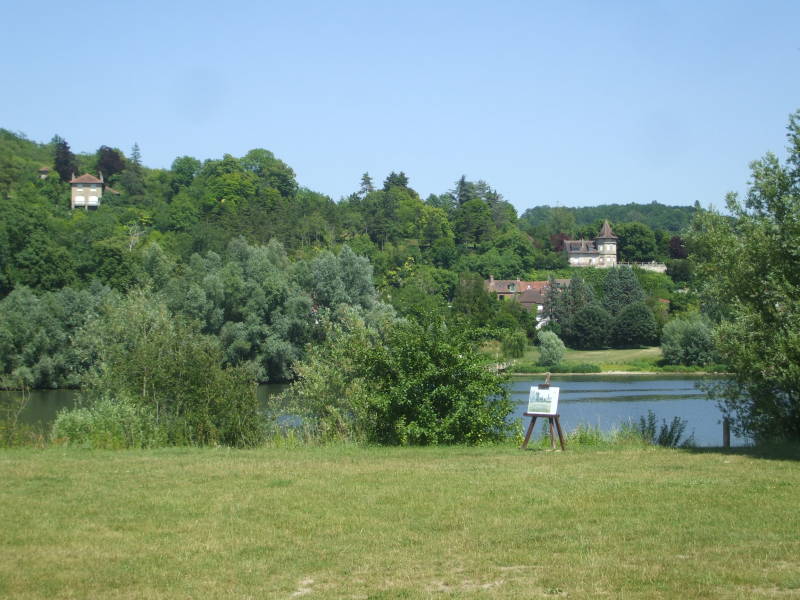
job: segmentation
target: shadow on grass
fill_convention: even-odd
[[[800,444],[796,443],[783,443],[779,444],[768,444],[728,448],[718,447],[692,447],[684,449],[687,452],[701,454],[721,454],[745,456],[755,458],[774,460],[785,460],[800,461]]]

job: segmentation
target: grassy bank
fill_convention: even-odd
[[[611,349],[586,351],[567,349],[563,360],[558,372],[592,372],[646,372],[669,373],[691,373],[702,372],[703,368],[674,365],[663,366],[659,364],[662,358],[660,346],[629,349]],[[511,370],[517,373],[532,373],[543,372],[548,369],[538,366],[539,352],[538,347],[528,346],[524,354],[521,358],[514,360]],[[499,343],[494,342],[486,345],[483,350],[491,356],[500,356],[499,349]],[[587,370],[590,365],[596,369]],[[497,362],[504,362],[501,357]]]
[[[796,504],[800,483],[799,452],[760,457],[752,450],[720,452],[633,448],[607,451],[523,452],[512,448],[368,449],[329,447],[261,450],[175,449],[152,451],[7,450],[0,452],[0,597],[29,598],[294,598],[536,597],[737,598],[800,596],[800,516]]]

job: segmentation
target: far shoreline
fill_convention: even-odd
[[[711,372],[701,371],[684,371],[678,372],[672,371],[668,372],[650,371],[620,371],[614,370],[591,373],[571,372],[560,373],[550,372],[551,377],[566,376],[664,376],[730,376],[730,373]],[[523,377],[546,376],[547,372],[509,372],[508,375],[514,377]]]

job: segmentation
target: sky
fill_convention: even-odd
[[[0,1],[0,126],[42,143],[60,134],[75,152],[93,152],[102,144],[127,152],[138,142],[146,166],[168,169],[175,157],[220,158],[226,153],[241,157],[252,148],[267,148],[293,168],[301,185],[339,199],[357,190],[364,171],[380,184],[390,171],[404,171],[421,197],[450,190],[460,176],[488,182],[521,212],[536,205],[589,206],[607,203],[652,202],[721,206],[727,191],[745,192],[750,162],[770,151],[784,155],[786,120],[800,105],[800,1],[657,2],[409,1],[173,2]]]

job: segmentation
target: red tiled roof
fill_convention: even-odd
[[[80,176],[72,179],[70,181],[71,184],[76,183],[102,183],[101,180],[89,174],[84,174]]]

